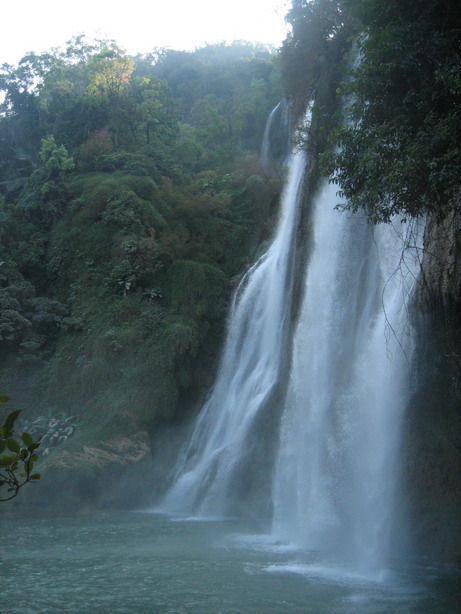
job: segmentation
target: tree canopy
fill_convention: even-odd
[[[450,211],[459,207],[461,166],[461,18],[458,3],[451,0],[422,0],[409,3],[398,0],[388,2],[348,0],[345,4],[359,23],[361,31],[356,42],[356,60],[344,85],[344,94],[350,96],[345,122],[335,135],[339,150],[333,158],[333,176],[352,209],[364,208],[371,219],[388,221],[395,213],[417,217],[430,213],[441,219]]]
[[[326,103],[319,88],[328,69],[337,85],[337,108],[342,107],[330,136],[330,152],[326,157],[326,171],[337,184],[348,209],[364,209],[371,221],[387,221],[395,214],[414,216],[433,214],[440,219],[459,206],[460,199],[461,143],[461,11],[457,0],[389,0],[293,0],[287,19],[293,28],[281,51],[286,89],[304,105],[315,95],[320,107]],[[323,130],[331,130],[331,112],[324,116]]]

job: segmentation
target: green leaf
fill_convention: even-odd
[[[32,480],[39,480],[41,476],[40,474],[36,473],[34,474],[32,474],[29,479]]]
[[[22,434],[22,440],[25,446],[30,450],[31,446],[34,444],[32,436],[29,433],[25,432],[23,433]]]
[[[17,454],[19,454],[21,450],[20,445],[16,439],[12,438],[8,438],[6,441],[7,448],[11,451]]]
[[[0,439],[0,454],[3,453],[6,448],[6,441],[4,439]]]
[[[0,403],[5,403],[9,401],[10,399],[10,397],[6,395],[0,395]]]
[[[5,430],[6,434],[11,434],[12,431],[14,426],[14,423],[21,412],[21,410],[15,410],[9,414],[3,426],[4,430]]]

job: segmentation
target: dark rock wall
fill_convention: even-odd
[[[405,485],[412,531],[411,540],[415,553],[429,556],[438,560],[461,565],[461,214],[453,213],[440,224],[431,219],[427,225],[420,285],[415,302],[415,317],[418,332],[417,363],[415,367],[415,390],[408,409],[404,443],[405,459]]]

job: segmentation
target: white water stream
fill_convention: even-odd
[[[313,216],[313,238],[305,276],[304,298],[293,342],[291,322],[294,246],[305,161],[304,152],[294,151],[288,165],[290,172],[282,203],[281,221],[271,247],[246,274],[235,296],[229,322],[227,338],[216,382],[195,424],[194,430],[178,461],[174,482],[160,507],[164,512],[206,517],[224,517],[238,513],[259,514],[256,504],[238,505],[248,478],[262,461],[274,468],[272,480],[272,539],[304,551],[322,553],[319,558],[376,579],[388,567],[392,520],[399,480],[399,449],[402,414],[409,394],[408,378],[412,345],[406,305],[419,270],[418,247],[403,250],[402,232],[411,233],[408,226],[399,222],[372,228],[361,216],[335,211],[336,186],[325,185],[315,202]],[[279,435],[279,443],[256,458],[253,448],[274,415],[270,402],[284,403],[275,393],[290,363],[291,371],[284,407],[278,407],[281,423],[274,432]],[[407,242],[418,243],[418,237],[407,237]]]
[[[178,462],[174,483],[160,507],[165,511],[188,513],[200,516],[224,516],[234,512],[235,495],[232,488],[249,444],[249,438],[256,418],[269,404],[279,382],[281,365],[284,358],[290,322],[291,299],[293,278],[294,239],[302,179],[306,163],[303,150],[292,153],[289,175],[282,200],[281,216],[275,238],[269,249],[245,275],[237,291],[230,315],[227,338],[216,382],[197,420],[191,437]]]
[[[389,547],[396,491],[399,479],[399,448],[402,416],[409,394],[408,378],[412,351],[411,330],[408,323],[407,303],[419,271],[419,249],[410,246],[402,256],[404,240],[413,245],[419,236],[411,236],[411,229],[397,222],[372,228],[360,216],[334,211],[336,186],[326,185],[317,200],[314,221],[314,248],[307,272],[304,302],[294,339],[293,361],[285,410],[282,418],[279,453],[274,481],[273,536],[299,548],[326,552],[336,560],[364,574],[379,575],[389,562]]]
[[[289,104],[287,100],[283,99],[272,111],[267,120],[262,142],[260,153],[260,159],[263,166],[268,167],[276,160],[281,163],[285,163],[290,147],[290,131]]]

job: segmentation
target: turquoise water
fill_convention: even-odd
[[[318,614],[458,614],[461,601],[461,574],[425,564],[389,573],[381,581],[355,576],[318,560],[313,553],[302,555],[271,543],[252,526],[234,521],[208,522],[170,518],[153,514],[125,512],[105,515],[43,520],[8,519],[1,522],[0,549],[1,610],[3,614],[47,614],[62,613],[85,614]]]

